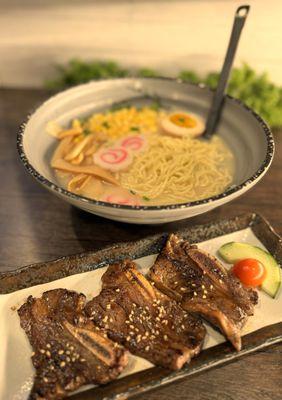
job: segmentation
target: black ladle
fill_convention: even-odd
[[[250,7],[249,5],[241,5],[236,11],[231,35],[228,47],[225,58],[220,75],[218,85],[215,92],[209,112],[206,124],[206,129],[201,138],[209,139],[215,132],[216,127],[219,120],[225,95],[225,92],[236,51],[242,30],[244,26]]]

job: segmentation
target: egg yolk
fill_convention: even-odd
[[[170,116],[170,121],[176,125],[180,127],[187,128],[192,128],[196,126],[197,124],[196,120],[190,116],[186,114],[185,114],[177,113],[179,114],[174,114]]]

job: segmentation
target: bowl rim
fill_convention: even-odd
[[[158,77],[140,77],[113,78],[98,80],[94,80],[65,89],[53,95],[44,101],[29,114],[25,121],[21,126],[17,136],[17,150],[23,165],[32,176],[43,185],[56,192],[64,195],[74,200],[82,201],[87,204],[123,210],[129,210],[136,211],[140,210],[149,211],[174,210],[200,206],[222,200],[251,186],[254,182],[262,177],[270,166],[274,156],[275,145],[272,133],[267,123],[251,108],[242,101],[226,94],[226,97],[233,103],[238,104],[253,116],[262,128],[264,132],[267,142],[267,149],[265,158],[258,170],[249,178],[244,181],[240,184],[231,186],[230,188],[219,194],[205,199],[182,203],[163,205],[126,205],[101,201],[78,195],[67,190],[50,181],[38,172],[29,161],[24,150],[23,141],[26,125],[39,108],[43,107],[47,102],[52,101],[57,97],[67,93],[72,90],[85,87],[91,84],[112,81],[114,82],[127,80],[166,80],[189,86],[197,87],[202,90],[207,90],[214,93],[214,90],[202,83],[197,84],[186,82],[178,78],[164,77],[160,76]]]

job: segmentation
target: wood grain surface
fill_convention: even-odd
[[[25,171],[20,162],[16,149],[16,135],[21,124],[30,112],[51,94],[43,90],[32,90],[0,89],[0,165],[1,179],[0,202],[0,272],[11,270],[30,263],[50,260],[60,256],[95,249],[99,249],[108,244],[139,239],[151,234],[164,231],[172,231],[178,228],[236,215],[245,212],[257,212],[266,217],[278,233],[282,234],[282,132],[276,132],[276,153],[273,165],[263,180],[250,191],[238,199],[204,215],[183,221],[159,226],[135,226],[106,220],[80,211],[58,199],[36,183]],[[258,400],[281,399],[282,395],[281,377],[282,369],[281,345],[276,345],[228,365],[200,374],[140,396],[137,398],[151,400],[165,400],[169,398],[203,400],[239,400],[243,399]]]

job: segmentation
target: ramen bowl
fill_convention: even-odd
[[[154,99],[160,99],[163,103],[177,107],[184,107],[206,119],[211,102],[213,93],[210,89],[200,86],[184,83],[178,80],[159,78],[126,78],[87,83],[64,91],[52,97],[44,103],[31,115],[18,136],[18,149],[20,157],[27,171],[43,186],[61,199],[74,206],[86,211],[109,219],[138,224],[156,224],[185,219],[211,210],[233,200],[250,189],[261,179],[268,169],[272,161],[274,152],[274,143],[272,135],[266,123],[252,110],[242,103],[235,99],[227,96],[224,103],[220,120],[217,129],[217,133],[226,143],[234,154],[235,163],[233,183],[223,192],[215,196],[201,200],[179,204],[134,206],[108,203],[87,198],[68,191],[59,185],[50,164],[51,156],[56,146],[56,140],[45,132],[46,124],[50,121],[55,121],[62,126],[66,126],[75,118],[86,117],[97,111],[104,110],[117,103],[128,102],[138,106]]]

